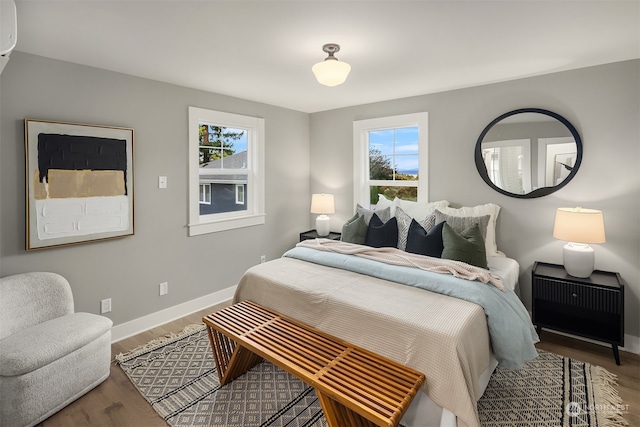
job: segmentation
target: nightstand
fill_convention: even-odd
[[[579,278],[571,276],[566,272],[563,266],[541,262],[535,262],[532,271],[532,310],[533,320],[539,335],[542,327],[572,334],[611,344],[617,365],[620,365],[618,346],[624,346],[624,282],[618,273],[595,270],[589,278]]]
[[[299,236],[300,241],[311,239],[320,238],[317,233],[315,229],[314,230],[310,230],[305,232],[300,233],[300,238]],[[322,238],[326,238],[334,240],[340,240],[341,238],[341,233],[329,232],[331,233],[327,236],[322,237]]]

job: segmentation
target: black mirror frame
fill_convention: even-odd
[[[542,197],[550,194],[560,189],[573,179],[579,168],[582,160],[583,150],[582,140],[575,127],[567,120],[563,117],[553,112],[544,109],[534,108],[524,108],[511,111],[501,115],[495,119],[484,128],[477,141],[475,149],[475,162],[478,172],[482,178],[491,188],[500,193],[510,197],[526,199]],[[537,113],[546,115],[554,118],[559,121],[567,127],[575,140],[577,149],[576,160],[572,170],[565,180],[559,184],[552,187],[545,187],[534,190],[526,194],[517,194],[509,192],[495,185],[489,177],[483,159],[481,145],[484,138],[491,128],[501,120],[520,113]]]

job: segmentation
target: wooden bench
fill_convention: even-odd
[[[410,368],[344,341],[249,301],[243,301],[204,317],[203,321],[207,327],[221,385],[226,384],[244,373],[258,363],[265,359],[314,387],[329,427],[364,426],[397,426],[413,398],[419,390],[425,379],[423,374]]]

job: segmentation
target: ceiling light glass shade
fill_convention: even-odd
[[[316,78],[319,83],[328,86],[336,86],[344,83],[351,70],[351,66],[334,58],[328,58],[325,60],[316,64],[311,68]]]

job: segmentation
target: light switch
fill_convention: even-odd
[[[158,185],[160,189],[163,189],[167,188],[167,177],[165,176],[159,176]]]

